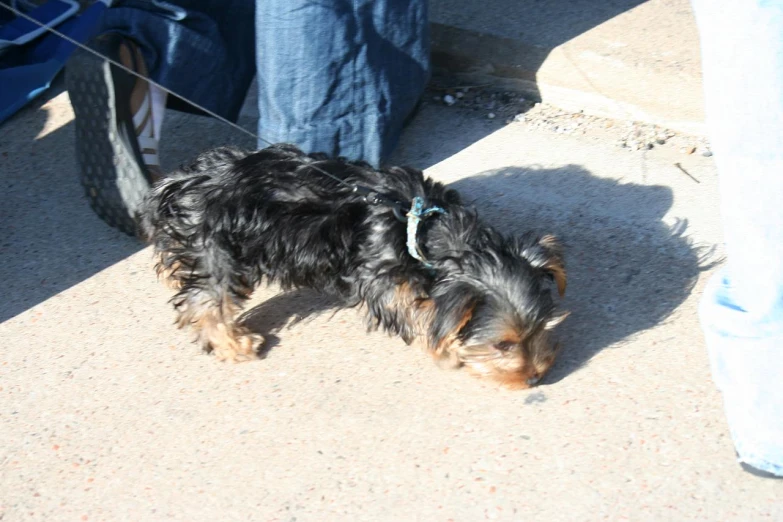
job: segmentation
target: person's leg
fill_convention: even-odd
[[[378,166],[397,144],[403,125],[422,95],[430,74],[427,0],[333,0],[329,2],[312,2],[308,0],[256,0],[257,74],[259,85],[259,147],[271,142],[293,143],[308,152],[320,152],[362,160]]]
[[[106,10],[89,46],[177,94],[235,122],[255,72],[253,0],[178,0],[174,2],[125,0]],[[167,97],[164,91],[83,50],[77,50],[66,66],[66,82],[75,114],[77,160],[80,166],[81,180],[91,206],[103,220],[129,234],[135,233],[134,212],[150,185],[161,175],[157,154],[158,143]],[[177,98],[168,96],[169,103],[179,101],[178,108],[187,109],[187,105]]]
[[[236,121],[249,86],[255,74],[254,17],[254,0],[172,0],[168,1],[122,0],[106,10],[96,34],[114,33],[133,40],[140,48],[153,80],[176,93],[232,121]]]
[[[715,383],[722,393],[727,421],[740,462],[775,475],[783,475],[783,0],[758,0],[747,2],[716,2],[712,0],[692,0],[701,40],[706,116],[720,181],[721,208],[727,257],[725,268],[711,280],[699,306]]]

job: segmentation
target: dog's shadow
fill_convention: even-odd
[[[622,346],[622,341],[636,333],[651,328],[665,320],[690,294],[700,272],[708,269],[719,261],[710,249],[693,244],[686,236],[687,220],[679,220],[670,226],[661,221],[673,203],[673,192],[669,187],[626,183],[595,176],[581,166],[569,165],[555,169],[509,168],[490,171],[452,183],[466,199],[471,198],[485,220],[507,233],[518,234],[531,230],[544,234],[553,233],[564,243],[568,286],[562,306],[573,313],[558,329],[563,348],[562,355],[545,381],[557,382],[583,365],[604,348]]]
[[[569,286],[562,307],[573,312],[558,330],[564,352],[544,382],[554,383],[581,367],[600,351],[610,346],[621,347],[623,340],[663,322],[690,294],[700,272],[709,268],[710,252],[692,244],[685,235],[687,220],[669,226],[661,220],[673,203],[673,193],[668,187],[623,183],[595,176],[580,166],[568,165],[556,169],[510,168],[490,171],[454,182],[451,186],[459,190],[465,201],[476,206],[482,219],[506,233],[519,234],[530,230],[555,234],[564,244]],[[267,337],[262,358],[280,342],[278,334],[283,330],[337,308],[337,301],[310,291],[296,291],[277,295],[246,312],[242,319],[250,329]]]
[[[258,352],[259,358],[265,358],[273,348],[280,344],[280,332],[301,323],[309,321],[329,311],[334,311],[338,309],[338,301],[328,296],[322,295],[310,290],[297,290],[278,294],[272,297],[246,311],[239,319],[241,323],[252,331],[264,336],[265,342]]]

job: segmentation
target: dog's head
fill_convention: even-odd
[[[498,381],[511,388],[528,388],[538,383],[554,363],[560,347],[553,337],[553,329],[567,317],[568,312],[558,311],[552,296],[553,283],[562,297],[566,287],[566,275],[559,244],[554,237],[510,239],[486,230],[479,248],[472,248],[438,262],[439,276],[430,293],[431,297],[428,330],[428,342],[439,363],[454,367],[463,366],[472,373]]]

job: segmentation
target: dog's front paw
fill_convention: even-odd
[[[211,351],[219,361],[240,362],[247,362],[258,358],[258,349],[262,347],[265,341],[263,336],[259,334],[251,332],[244,328],[236,328],[232,335],[227,336],[218,343],[210,343]]]

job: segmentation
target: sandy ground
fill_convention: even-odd
[[[66,93],[28,108],[0,129],[0,278],[4,286],[0,303],[0,440],[0,520],[14,520],[428,520],[762,520],[783,518],[783,484],[747,476],[736,464],[719,397],[712,383],[696,313],[701,290],[721,257],[715,169],[711,158],[658,149],[633,152],[573,135],[561,135],[432,104],[425,107],[406,134],[394,160],[416,166],[461,190],[486,218],[506,232],[551,231],[565,240],[570,282],[564,305],[574,312],[562,327],[563,356],[544,384],[530,391],[507,392],[458,372],[441,371],[422,353],[380,333],[366,334],[355,311],[332,312],[329,301],[305,292],[280,294],[275,287],[258,292],[247,323],[269,338],[271,350],[265,360],[236,365],[221,364],[198,350],[187,333],[174,330],[168,290],[154,279],[149,249],[107,227],[92,214],[80,190],[74,157],[72,114]],[[170,167],[211,145],[249,142],[215,121],[173,114],[165,125],[164,159]],[[253,127],[252,101],[241,122]],[[692,178],[673,166],[679,161]]]

